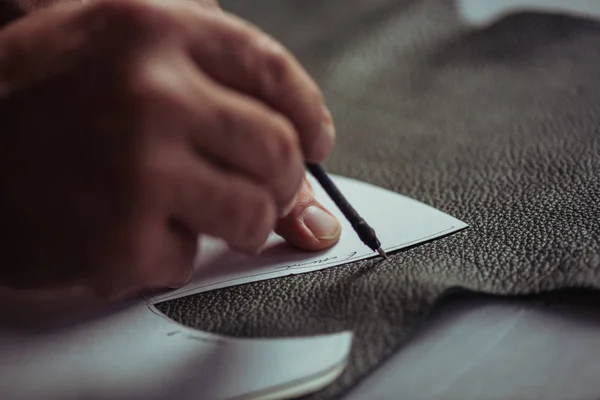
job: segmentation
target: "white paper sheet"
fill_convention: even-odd
[[[444,400],[448,399],[481,400],[529,399],[534,400],[598,399],[600,391],[600,313],[596,305],[567,297],[560,303],[546,302],[543,297],[536,301],[486,297],[480,297],[441,302],[438,308],[407,341],[397,353],[346,396],[345,400],[381,399]]]
[[[352,336],[349,332],[306,338],[257,340],[231,339],[203,333],[172,322],[142,300],[69,328],[45,333],[28,333],[0,330],[0,398],[4,400],[21,399],[99,400],[228,399],[270,399],[309,393],[330,383],[343,371],[351,345]]]
[[[224,244],[213,239],[205,239],[202,243],[202,251],[197,263],[195,275],[189,283],[180,289],[159,294],[147,299],[153,304],[211,290],[289,275],[310,272],[372,257],[378,256],[362,243],[343,216],[319,185],[310,177],[315,192],[316,198],[339,218],[343,226],[342,236],[338,244],[331,249],[317,253],[309,253],[293,249],[278,236],[273,234],[262,254],[256,258],[234,253],[228,250]],[[375,186],[352,179],[331,175],[332,179],[356,209],[375,230],[382,244],[382,248],[388,252],[405,248],[452,233],[467,227],[465,223],[436,209],[415,200]]]

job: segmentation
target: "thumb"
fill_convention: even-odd
[[[341,234],[341,226],[337,218],[333,215],[315,199],[314,194],[309,182],[305,179],[303,184],[297,196],[291,212],[277,223],[275,232],[284,238],[291,244],[302,249],[312,251],[322,250],[331,247],[338,242]]]

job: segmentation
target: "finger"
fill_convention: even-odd
[[[304,166],[302,152],[295,129],[285,117],[255,100],[214,83],[198,74],[190,69],[190,75],[181,91],[185,99],[176,103],[178,108],[187,108],[186,119],[190,125],[186,128],[190,133],[192,144],[198,154],[211,160],[230,171],[250,178],[270,191],[276,203],[280,216],[290,207],[301,184],[304,174]]]
[[[138,210],[123,227],[114,229],[110,238],[95,243],[94,254],[98,254],[97,263],[87,277],[87,282],[97,298],[108,300],[118,300],[136,295],[144,291],[179,287],[185,284],[192,275],[193,261],[198,249],[198,236],[174,220],[165,220],[164,211],[154,212],[154,207],[142,211]],[[155,195],[155,199],[161,196]]]
[[[305,180],[298,194],[296,203],[291,212],[277,223],[275,232],[284,238],[291,244],[300,248],[313,251],[322,250],[330,247],[338,242],[341,234],[341,226],[337,218],[321,205],[315,198],[309,183]]]
[[[222,239],[227,242],[232,249],[246,253],[255,254],[266,241],[276,222],[276,206],[268,191],[264,188],[236,174],[227,172],[194,157],[190,154],[188,158],[180,161],[177,181],[173,187],[174,192],[171,202],[173,210],[173,218],[195,234],[204,234]]]
[[[204,8],[209,10],[220,11],[220,6],[218,1],[216,0],[186,0],[200,6]]]
[[[146,289],[159,289],[168,288],[175,289],[183,286],[188,283],[193,274],[194,260],[199,250],[199,239],[197,234],[175,219],[170,219],[167,224],[166,229],[166,236],[163,242],[166,248],[163,253],[164,260],[162,262],[158,260],[154,259],[155,271],[154,276],[156,277]]]
[[[307,162],[321,162],[330,152],[334,143],[334,130],[331,115],[325,106],[322,94],[315,83],[289,52],[268,36],[240,19],[228,14],[202,13],[195,11],[186,15],[190,28],[189,43],[191,55],[201,68],[212,77],[225,85],[258,98],[290,119],[296,128]]]

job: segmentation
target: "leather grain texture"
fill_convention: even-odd
[[[388,262],[369,260],[307,274],[245,285],[193,296],[161,304],[159,308],[175,320],[198,329],[232,336],[265,337],[317,334],[352,329],[356,337],[348,370],[333,384],[309,399],[327,399],[340,397],[400,347],[412,327],[445,291],[456,286],[483,293],[514,295],[543,292],[562,287],[600,287],[600,23],[570,17],[530,13],[510,16],[484,29],[472,29],[461,24],[451,1],[429,0],[223,0],[223,7],[254,22],[288,46],[321,85],[338,127],[338,145],[326,166],[332,172],[370,182],[425,202],[469,223],[470,229],[393,255]]]

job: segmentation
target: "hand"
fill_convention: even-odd
[[[77,3],[82,4],[88,1],[98,1],[96,0],[3,0],[0,4],[0,17],[2,21],[10,22],[10,21],[23,16],[31,12],[52,6],[68,3]],[[194,3],[207,9],[219,10],[220,8],[217,0],[177,0],[180,1],[186,1]],[[165,0],[169,2],[173,0]]]
[[[258,29],[226,13],[209,12],[188,2],[100,0],[84,4],[68,3],[33,13],[0,31],[0,125],[3,129],[0,146],[0,218],[6,236],[1,246],[5,255],[1,269],[2,282],[13,288],[34,290],[36,298],[48,300],[42,293],[79,293],[93,298],[118,299],[150,289],[181,286],[189,278],[200,234],[222,237],[233,249],[255,254],[274,228],[296,246],[314,250],[330,246],[339,239],[339,224],[315,202],[310,188],[303,183],[305,161],[320,162],[330,153],[334,140],[332,121],[317,86],[287,51]]]

